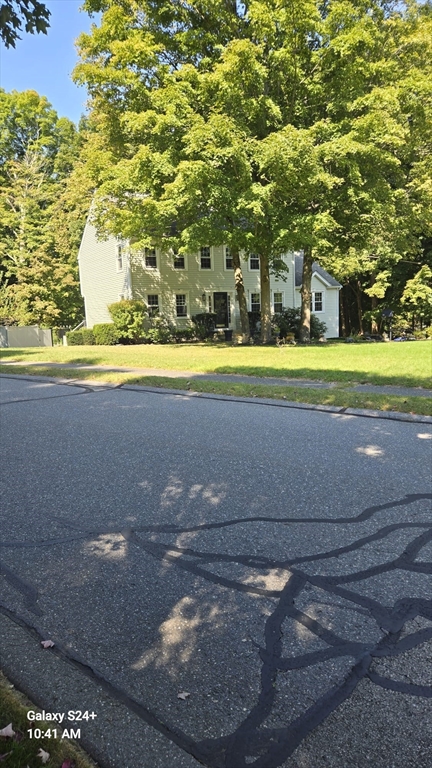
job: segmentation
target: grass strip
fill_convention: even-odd
[[[68,369],[59,369],[41,366],[14,366],[13,371],[9,366],[0,366],[0,372],[9,374],[42,375],[73,380],[100,381],[119,384],[130,384],[241,397],[264,398],[320,405],[329,405],[338,407],[400,412],[432,416],[432,398],[413,396],[401,396],[382,394],[352,392],[344,389],[340,386],[330,389],[299,388],[258,384],[221,382],[208,380],[197,380],[189,381],[182,377],[143,376],[125,372],[95,371]]]
[[[379,385],[422,386],[427,388],[431,386],[432,340],[400,344],[395,343],[359,344],[331,343],[313,346],[302,346],[278,348],[274,346],[235,346],[223,343],[203,343],[170,345],[90,346],[12,349],[1,349],[1,359],[20,362],[24,365],[29,362],[74,363],[155,369],[153,374],[158,375],[157,369],[175,371],[193,371],[197,373],[214,373],[239,374],[260,377],[304,378],[346,384],[353,381]]]
[[[63,731],[63,725],[57,725],[58,738],[30,738],[28,730],[36,727],[45,732],[49,729],[50,723],[42,721],[31,723],[27,718],[27,712],[31,709],[39,712],[40,710],[27,699],[24,695],[17,691],[5,676],[0,672],[0,731],[11,722],[15,735],[11,737],[0,737],[0,762],[8,768],[41,768],[42,760],[38,753],[41,748],[51,756],[45,764],[47,768],[59,768],[65,761],[70,760],[71,768],[95,768],[96,764],[86,755],[78,745],[60,737]]]
[[[230,384],[223,382],[206,381],[192,382],[189,386],[185,386],[185,379],[157,377],[138,377],[133,380],[129,380],[128,384],[138,384],[150,386],[224,395],[253,398],[262,398],[314,404],[329,405],[339,407],[357,408],[418,414],[419,415],[432,415],[432,398],[425,403],[423,398],[415,397],[403,397],[388,395],[368,395],[352,392],[348,392],[339,388],[330,390],[276,386],[247,384]]]

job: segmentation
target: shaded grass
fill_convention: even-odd
[[[41,768],[42,764],[41,758],[37,756],[40,748],[49,753],[51,758],[45,764],[47,768],[60,768],[62,762],[68,759],[72,760],[75,768],[94,768],[95,764],[74,744],[60,738],[40,739],[30,738],[27,732],[29,728],[39,727],[44,731],[49,728],[49,723],[31,723],[27,718],[27,713],[29,709],[40,711],[25,697],[14,688],[0,672],[0,730],[11,723],[16,735],[11,738],[0,737],[0,762],[8,768]],[[57,732],[59,737],[63,730],[63,725],[57,725]],[[1,755],[7,755],[2,761]]]
[[[2,359],[24,362],[50,362],[92,364],[148,368],[158,369],[212,373],[234,373],[253,376],[307,378],[329,382],[352,383],[389,384],[405,386],[431,386],[432,355],[432,341],[399,344],[395,343],[357,344],[331,343],[307,347],[289,347],[235,346],[222,343],[210,344],[115,346],[111,347],[95,346],[13,349],[1,350]]]
[[[130,384],[230,396],[264,398],[302,403],[328,405],[344,408],[354,408],[401,412],[432,416],[432,398],[414,396],[408,397],[394,395],[374,394],[348,391],[340,385],[331,389],[298,388],[291,386],[221,382],[204,380],[200,381],[196,380],[189,382],[184,378],[147,375],[143,376],[132,373],[51,368],[40,366],[14,366],[13,371],[10,367],[0,365],[0,373],[10,373],[37,375],[81,381],[95,381],[119,384]]]

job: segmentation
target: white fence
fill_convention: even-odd
[[[53,346],[51,329],[40,328],[36,326],[20,327],[14,326],[0,326],[0,347],[49,347]]]

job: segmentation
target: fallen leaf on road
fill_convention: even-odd
[[[190,693],[188,692],[182,692],[178,693],[178,698],[182,700],[185,700],[190,697]]]
[[[41,645],[43,646],[44,649],[50,648],[55,646],[54,642],[50,640],[44,640],[46,641],[41,641]]]
[[[50,754],[42,749],[43,748],[40,748],[38,754],[37,752],[37,756],[41,758],[43,764],[47,763],[50,758]]]
[[[11,723],[1,730],[0,731],[0,736],[7,737],[12,737],[16,734],[15,733],[12,728],[12,723]]]

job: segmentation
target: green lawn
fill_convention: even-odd
[[[261,347],[234,347],[226,344],[210,345],[192,345],[109,347],[66,347],[2,350],[3,361],[18,361],[20,365],[11,367],[0,365],[1,373],[30,374],[81,380],[96,380],[122,384],[136,384],[232,396],[268,398],[307,403],[432,415],[432,398],[352,392],[345,388],[356,383],[389,384],[413,387],[431,387],[432,342],[415,342],[403,344],[374,344],[366,345],[330,344],[318,347],[285,347],[281,349]],[[163,375],[163,369],[201,373],[234,373],[270,377],[277,376],[310,379],[335,382],[336,386],[329,390],[249,383],[203,381],[169,378]],[[118,371],[90,371],[82,369],[46,367],[43,362],[95,364],[153,369],[151,375]]]
[[[330,382],[386,384],[431,387],[432,341],[419,341],[404,343],[366,343],[358,344],[332,343],[308,347],[289,347],[233,346],[225,344],[153,345],[103,347],[92,346],[13,349],[1,350],[3,361],[12,360],[25,363],[41,361],[50,362],[99,364],[107,365],[150,368],[157,369],[181,370],[211,373],[233,373],[266,377],[284,377],[307,378]]]

